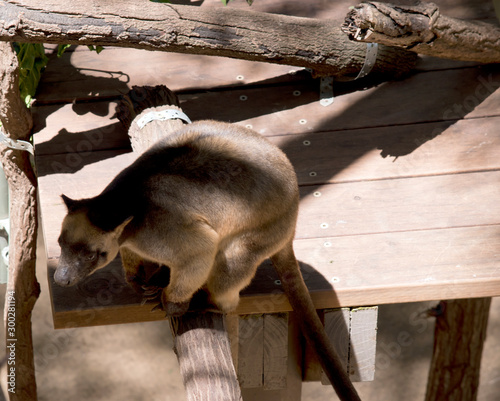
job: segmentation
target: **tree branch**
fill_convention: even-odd
[[[422,54],[444,58],[467,61],[475,61],[483,63],[500,63],[500,28],[496,25],[473,21],[466,21],[448,17],[441,15],[437,6],[432,3],[420,3],[414,6],[398,6],[390,4],[375,2],[366,2],[357,6],[349,12],[341,29],[348,34],[351,39],[363,42],[374,42],[390,46],[398,46]]]
[[[198,7],[155,3],[148,1],[129,0],[100,2],[96,1],[73,2],[34,0],[0,0],[0,40],[26,42],[61,43],[87,45],[116,46],[184,53],[212,55],[306,67],[314,70],[318,76],[356,76],[364,64],[366,52],[366,45],[350,41],[341,30],[339,24],[326,20],[296,17],[229,8]],[[388,47],[381,47],[372,75],[393,76],[410,71],[417,58],[413,53]]]
[[[40,288],[35,276],[36,258],[36,240],[38,223],[37,202],[37,181],[30,162],[29,155],[26,151],[10,149],[2,146],[0,157],[6,177],[9,183],[10,199],[9,277],[7,287],[7,296],[4,313],[6,322],[13,322],[13,326],[6,324],[7,356],[12,357],[15,364],[8,364],[9,374],[14,367],[14,376],[15,392],[8,392],[11,401],[37,400],[31,327],[31,313],[40,292]],[[0,114],[0,119],[3,125],[3,129],[11,139],[28,140],[31,134],[32,124],[31,115],[20,97],[18,84],[19,74],[17,57],[10,43],[0,42]]]

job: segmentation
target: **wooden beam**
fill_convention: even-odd
[[[3,0],[0,4],[2,11],[0,18],[0,40],[24,42],[60,43],[128,47],[175,52],[220,56],[306,67],[323,76],[355,77],[364,65],[366,54],[366,45],[350,41],[340,28],[340,24],[327,20],[295,17],[229,8],[198,7],[130,0],[98,2],[82,2],[70,5],[62,1],[27,0],[14,2]],[[404,50],[381,46],[372,72],[374,76],[392,77],[409,72],[416,63],[416,54]]]
[[[37,230],[38,226],[37,183],[28,152],[9,148],[2,145],[0,152],[0,157],[9,186],[10,198],[9,276],[7,286],[4,312],[8,363],[8,385],[7,390],[11,401],[37,400],[33,352],[33,343],[31,329],[31,318],[32,310],[40,292],[40,288],[35,276]],[[0,115],[0,119],[3,124],[2,128],[11,140],[29,140],[31,134],[32,122],[31,114],[21,99],[19,92],[19,73],[17,57],[10,43],[0,42]]]
[[[480,367],[483,347],[486,334],[491,298],[479,298],[477,299],[463,299],[451,301],[442,301],[437,310],[434,346],[434,350],[430,370],[426,396],[426,401],[437,401],[441,400],[456,401],[476,401],[478,392]]]

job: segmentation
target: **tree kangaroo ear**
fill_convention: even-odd
[[[63,194],[61,196],[67,208],[68,212],[76,211],[77,210],[79,205],[79,201],[78,200],[74,200],[70,198]]]
[[[126,226],[133,218],[133,216],[129,217],[123,222],[116,227],[113,231],[113,235],[117,238],[121,235],[123,231]]]

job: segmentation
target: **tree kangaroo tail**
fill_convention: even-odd
[[[299,266],[293,251],[292,241],[284,248],[270,258],[280,277],[285,292],[293,309],[298,315],[303,333],[308,341],[311,342],[323,369],[324,370],[337,394],[342,401],[361,401],[361,400],[343,367],[339,357],[329,340],[317,313],[300,271]]]

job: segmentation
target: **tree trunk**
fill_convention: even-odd
[[[434,349],[427,388],[426,401],[472,401],[476,400],[479,383],[479,376],[483,344],[485,339],[491,298],[481,298],[477,299],[466,299],[441,302],[441,314],[437,316],[436,323]]]
[[[10,191],[10,203],[9,273],[4,313],[6,330],[7,362],[9,395],[11,401],[37,400],[31,327],[31,313],[40,292],[40,288],[35,276],[36,258],[36,240],[38,223],[37,202],[37,181],[31,165],[28,152],[21,150],[15,150],[2,146],[0,155]],[[10,43],[0,42],[0,114],[4,132],[13,140],[29,140],[32,127],[32,117],[20,97],[18,82],[19,74],[17,57]]]
[[[242,397],[232,359],[229,338],[224,326],[224,318],[222,314],[190,312],[180,317],[171,319],[171,327],[174,338],[174,346],[187,394],[188,401],[208,400],[213,401],[238,401]],[[177,97],[165,86],[160,85],[155,87],[134,87],[118,106],[117,111],[118,118],[128,127],[128,131],[134,152],[142,153],[158,140],[176,131],[184,125],[183,121],[179,119],[161,120],[154,120],[141,127],[137,124],[141,118],[149,113],[170,109],[182,112],[179,106]]]
[[[0,0],[1,11],[0,24],[0,40],[26,42],[58,43],[128,47],[184,53],[212,55],[298,66],[310,68],[319,76],[355,77],[364,65],[367,45],[350,41],[340,28],[340,23],[324,20],[296,17],[229,8],[198,7],[156,3],[144,0],[139,6],[137,0],[65,2],[61,1],[29,0],[10,1]],[[380,45],[376,62],[371,76],[392,77],[407,73],[416,63],[416,54]]]
[[[444,58],[467,61],[475,61],[483,63],[500,63],[500,28],[496,25],[473,21],[465,21],[441,15],[437,6],[432,3],[420,3],[414,6],[399,6],[376,2],[366,2],[357,6],[349,12],[343,25],[342,30],[355,40],[365,42],[374,42],[390,46],[399,46],[417,53]]]
[[[241,400],[241,393],[232,359],[228,335],[224,326],[224,318],[222,314],[210,313],[189,313],[179,318],[171,318],[172,331],[175,339],[175,351],[179,361],[180,369],[187,395],[188,401],[236,401]]]

